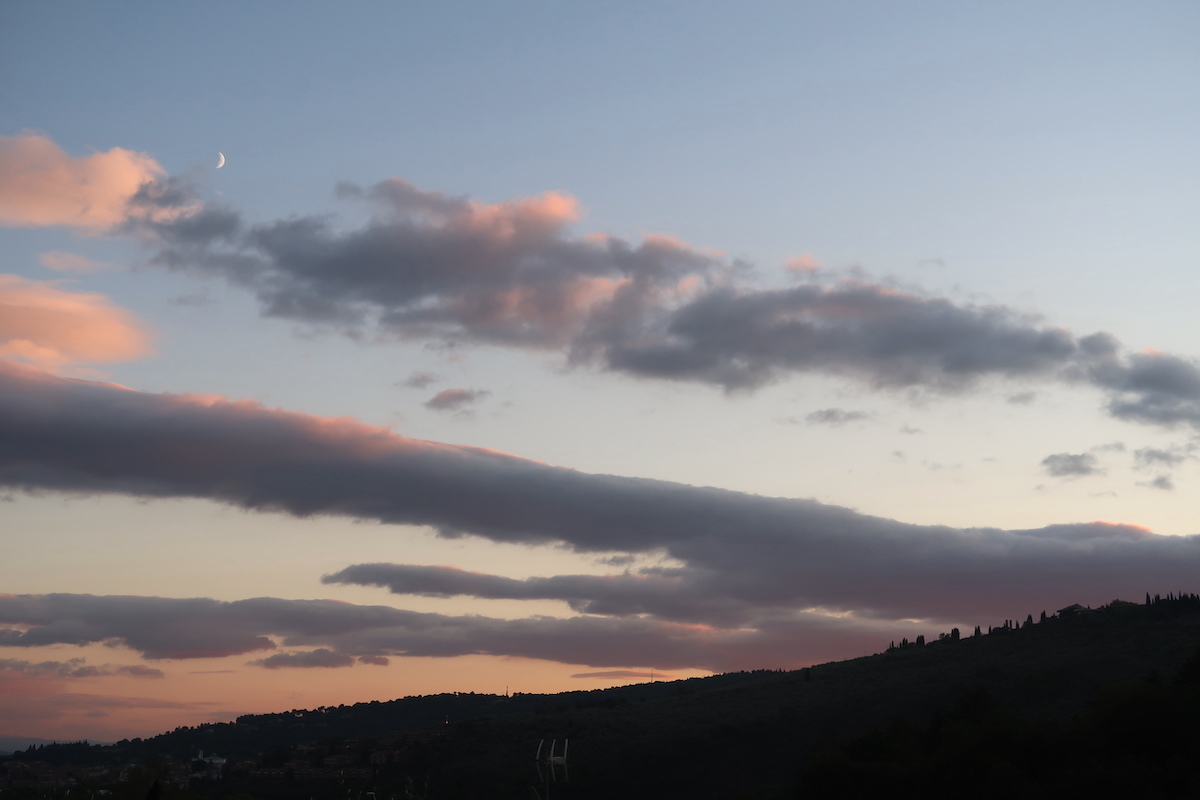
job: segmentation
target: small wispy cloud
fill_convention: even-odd
[[[1023,391],[1009,395],[1006,399],[1007,403],[1015,405],[1030,405],[1037,399],[1037,393],[1033,391]]]
[[[438,411],[461,411],[490,395],[490,391],[461,388],[451,388],[439,392],[429,400],[424,403],[425,408]]]
[[[209,306],[215,304],[215,300],[211,294],[205,291],[182,294],[169,298],[168,302],[172,305],[182,307],[200,307]]]
[[[41,265],[46,268],[60,272],[93,272],[111,266],[111,262],[98,262],[76,254],[56,250],[40,254],[38,258]]]
[[[1067,452],[1049,455],[1040,462],[1048,474],[1054,477],[1080,477],[1104,474],[1097,458],[1089,453],[1072,454]]]
[[[334,652],[326,648],[320,648],[312,651],[303,651],[291,653],[278,653],[263,659],[251,661],[247,665],[260,666],[270,669],[291,668],[339,668],[350,667],[355,663],[355,659],[349,655]]]
[[[1164,474],[1156,476],[1153,480],[1146,482],[1141,482],[1137,485],[1164,491],[1173,491],[1175,487],[1173,479],[1169,475]]]
[[[785,269],[790,272],[803,275],[813,273],[821,269],[825,265],[810,253],[806,253],[790,258],[785,264]]]
[[[422,389],[426,388],[440,379],[440,375],[436,373],[425,371],[417,371],[412,373],[409,377],[401,381],[398,381],[395,385],[407,388]]]
[[[1187,461],[1195,458],[1194,452],[1197,447],[1193,442],[1183,445],[1172,445],[1166,448],[1140,448],[1134,452],[1134,466],[1138,469],[1158,468],[1163,469],[1175,469]]]
[[[675,680],[675,676],[667,673],[630,670],[605,670],[603,671],[589,672],[573,674],[569,677],[585,679],[591,678],[610,679],[626,679],[637,680],[641,679],[670,680]]]
[[[812,412],[805,416],[805,421],[809,424],[813,424],[833,426],[840,426],[852,422],[860,421],[871,418],[869,414],[862,411],[833,408],[827,408]]]
[[[166,676],[162,670],[142,665],[115,665],[107,664],[96,666],[88,665],[84,658],[74,658],[63,662],[55,661],[32,662],[24,660],[8,659],[0,659],[0,669],[28,675],[45,675],[63,678],[88,678],[118,675],[126,675],[138,678],[160,679]]]

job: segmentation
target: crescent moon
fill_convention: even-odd
[[[220,169],[226,164],[226,159],[223,153],[218,152],[218,162],[215,169]]]

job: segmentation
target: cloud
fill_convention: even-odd
[[[0,356],[52,368],[60,368],[68,365],[106,363],[136,359],[151,353],[149,333],[130,313],[111,304],[107,298],[100,294],[72,292],[62,288],[59,281],[34,281],[14,275],[0,275]]]
[[[790,258],[785,264],[785,269],[791,272],[803,275],[813,273],[821,269],[824,265],[810,253],[806,253]]]
[[[658,333],[614,343],[606,354],[610,366],[644,376],[710,382],[732,389],[752,389],[793,373],[816,372],[864,380],[875,387],[921,387],[938,391],[956,391],[985,376],[1052,375],[1076,358],[1076,345],[1068,331],[1038,326],[1029,319],[1000,306],[959,306],[947,301],[848,278],[829,284],[811,284],[782,290],[744,291],[722,287],[710,291],[677,310]]]
[[[365,189],[344,186],[341,194],[366,199],[378,212],[364,227],[336,232],[324,218],[302,218],[254,226],[229,209],[212,209],[147,227],[162,247],[154,262],[174,269],[221,275],[256,292],[266,314],[360,331],[371,327],[386,335],[459,343],[472,341],[562,351],[571,361],[650,378],[704,382],[731,389],[752,389],[793,374],[817,372],[867,381],[872,386],[957,391],[989,376],[1087,380],[1118,393],[1114,414],[1150,416],[1133,408],[1153,387],[1142,359],[1120,360],[1113,337],[1102,333],[1081,339],[1000,305],[965,305],[867,280],[864,276],[813,274],[805,284],[784,289],[750,290],[735,283],[744,266],[664,237],[648,237],[638,246],[607,235],[571,237],[566,226],[577,219],[574,200],[554,194],[490,205],[421,190],[396,178]],[[1015,403],[1031,399],[1028,392],[1012,396]]]
[[[1173,445],[1167,448],[1140,448],[1134,452],[1134,463],[1136,469],[1144,469],[1153,467],[1171,469],[1178,467],[1187,461],[1194,459],[1195,443],[1189,443],[1185,445]]]
[[[1152,480],[1146,483],[1138,484],[1165,491],[1172,491],[1176,488],[1171,476],[1163,474],[1156,477]]]
[[[87,667],[84,658],[75,658],[65,662],[49,661],[36,663],[22,660],[10,659],[0,659],[0,670],[33,675],[55,675],[61,677],[91,677],[95,675],[95,667]]]
[[[441,378],[435,373],[424,371],[418,371],[413,373],[406,379],[396,384],[408,388],[425,389]]]
[[[61,251],[50,251],[39,255],[39,261],[42,266],[55,271],[66,272],[90,272],[105,268],[112,265],[105,263],[97,262],[82,256]]]
[[[675,676],[663,673],[648,672],[633,670],[607,670],[603,671],[588,672],[573,674],[569,677],[576,678],[628,679],[634,680],[641,679],[649,680],[655,678],[662,680],[675,680]]]
[[[1041,462],[1047,473],[1055,477],[1080,477],[1104,474],[1096,457],[1087,453],[1081,454],[1059,453],[1045,457]]]
[[[1037,393],[1032,391],[1022,391],[1024,392],[1013,393],[1006,398],[1006,402],[1015,405],[1030,405],[1037,399]]]
[[[533,348],[565,348],[616,325],[645,305],[658,306],[669,295],[687,291],[681,284],[720,267],[717,259],[663,237],[649,237],[637,247],[609,236],[570,237],[565,229],[579,217],[575,200],[561,192],[491,204],[421,190],[398,178],[366,188],[342,184],[339,195],[364,201],[374,211],[371,221],[357,230],[335,230],[326,218],[304,217],[258,225],[248,224],[233,210],[213,208],[173,220],[149,222],[138,229],[142,235],[155,237],[162,247],[154,262],[172,269],[220,275],[256,293],[266,314],[355,330],[374,328],[389,336],[491,343]]]
[[[368,210],[369,220],[356,226],[335,225],[329,217],[301,216],[255,224],[231,207],[203,203],[185,180],[167,175],[149,156],[119,149],[72,159],[43,135],[26,134],[0,139],[0,176],[9,177],[0,200],[0,221],[25,225],[65,224],[89,231],[114,230],[137,237],[157,250],[150,263],[190,274],[220,276],[256,294],[264,314],[381,338],[415,339],[455,346],[478,343],[554,352],[573,366],[590,366],[649,379],[696,382],[744,392],[796,375],[820,373],[884,388],[956,393],[991,378],[1033,378],[1091,384],[1105,391],[1111,415],[1157,425],[1200,425],[1200,367],[1191,359],[1153,352],[1121,356],[1118,342],[1107,332],[1081,337],[1003,305],[960,303],[865,276],[826,271],[808,254],[788,263],[803,284],[781,289],[756,289],[745,282],[750,266],[666,236],[650,234],[637,243],[603,233],[576,235],[570,229],[581,219],[576,200],[561,191],[489,204],[419,188],[397,177],[366,187],[340,183],[338,196]],[[1024,402],[1029,393],[1012,394],[1012,402]]]
[[[1108,407],[1109,412],[1117,418],[1172,427],[1182,424],[1200,427],[1200,367],[1195,360],[1153,351],[1136,352],[1123,361],[1115,355],[1116,343],[1110,339],[1100,339],[1089,373],[1090,380],[1112,392]]]
[[[158,669],[141,665],[128,665],[116,667],[116,672],[134,677],[157,679],[165,678],[165,673]]]
[[[817,424],[833,426],[840,426],[850,422],[868,419],[870,415],[861,411],[851,411],[834,408],[828,408],[809,413],[804,419],[810,424]]]
[[[597,617],[498,619],[475,615],[453,616],[328,601],[299,601],[265,597],[224,603],[207,599],[138,598],[59,594],[36,596],[0,596],[0,621],[30,628],[3,642],[7,646],[20,646],[27,638],[42,642],[56,638],[57,631],[87,626],[90,639],[141,649],[149,638],[158,647],[169,640],[171,651],[192,658],[217,657],[227,654],[225,647],[213,646],[213,628],[220,628],[227,639],[281,638],[286,647],[320,646],[316,650],[275,654],[251,663],[268,668],[345,667],[355,663],[382,664],[388,656],[449,657],[478,654],[532,658],[599,667],[651,666],[658,668],[740,669],[765,663],[788,664],[827,660],[848,647],[879,646],[891,630],[869,621],[800,614],[763,624],[759,630],[723,629],[646,619]],[[147,636],[121,620],[117,609],[153,629]]]
[[[335,653],[325,648],[321,648],[311,651],[304,651],[292,653],[279,653],[266,658],[250,662],[250,664],[264,667],[269,669],[290,668],[339,668],[353,666],[355,659],[347,655]]]
[[[215,300],[210,293],[202,291],[182,294],[169,298],[168,302],[173,305],[181,307],[199,307],[210,306],[214,304]]]
[[[639,574],[599,575],[566,575],[517,579],[471,572],[447,566],[423,566],[392,564],[360,564],[323,577],[321,582],[385,587],[395,594],[437,597],[468,596],[484,599],[562,600],[575,612],[614,616],[648,614],[677,621],[736,624],[749,620],[756,609],[750,603],[732,603],[729,597],[714,597],[708,604],[690,584],[683,569],[660,572],[649,570]]]
[[[247,225],[235,211],[212,209],[147,227],[162,247],[154,262],[170,268],[221,275],[256,292],[266,314],[360,330],[372,327],[390,335],[563,350],[572,361],[659,379],[699,381],[734,389],[755,388],[790,373],[817,371],[862,378],[876,385],[959,388],[984,375],[1051,375],[1074,361],[1078,347],[1071,335],[1000,306],[966,306],[861,280],[814,275],[806,285],[778,290],[747,290],[733,283],[746,267],[665,237],[651,236],[636,245],[608,235],[570,236],[568,226],[579,218],[573,198],[554,193],[489,205],[422,190],[395,178],[370,187],[342,186],[341,195],[364,200],[375,212],[370,222],[358,229],[335,230],[325,218],[304,217],[260,225]]]
[[[75,159],[39,133],[0,138],[0,223],[25,226],[66,225],[88,232],[119,230],[158,245],[154,264],[191,273],[221,276],[256,293],[265,314],[384,336],[458,344],[474,342],[558,351],[573,365],[590,365],[647,378],[706,383],[732,390],[751,390],[796,374],[821,373],[887,387],[959,392],[986,378],[1042,378],[1090,383],[1108,392],[1108,411],[1116,417],[1152,424],[1200,426],[1200,366],[1192,359],[1150,351],[1121,357],[1116,339],[1104,332],[1080,338],[1002,305],[966,305],[854,276],[823,272],[809,255],[789,263],[806,283],[785,289],[752,289],[738,283],[749,267],[664,236],[652,235],[635,244],[607,234],[572,235],[569,228],[581,218],[574,197],[556,192],[490,204],[420,189],[396,177],[365,188],[342,183],[339,196],[366,205],[371,220],[356,228],[334,227],[328,218],[302,216],[253,225],[231,208],[201,204],[195,191],[148,156],[119,148]],[[50,265],[83,266],[77,256],[48,254]]]
[[[12,659],[0,659],[0,671],[5,671],[29,675],[47,675],[62,678],[89,678],[122,674],[140,678],[162,678],[166,675],[160,670],[142,665],[107,665],[95,666],[87,665],[83,658],[74,658],[64,662],[51,661],[35,662]]]
[[[117,226],[129,217],[130,205],[141,192],[165,176],[165,170],[149,155],[118,148],[81,157],[70,157],[50,139],[38,133],[23,133],[15,136],[0,136],[0,224],[13,227],[69,226],[88,233],[99,233]]]
[[[387,657],[366,655],[358,657],[358,662],[363,664],[377,666],[387,666],[391,663]]]
[[[474,404],[490,394],[488,391],[459,388],[450,388],[439,392],[423,404],[426,408],[439,411],[455,411]]]
[[[399,573],[401,591],[547,597],[633,625],[638,613],[678,625],[791,625],[796,614],[825,609],[802,619],[810,627],[827,611],[850,612],[871,619],[905,620],[954,613],[972,617],[1010,613],[1013,607],[1067,604],[1080,597],[1140,596],[1151,585],[1182,585],[1200,568],[1200,538],[1157,536],[1135,526],[1083,522],[1028,530],[968,529],[906,524],[808,500],[773,498],[654,480],[587,474],[489,450],[418,440],[351,420],[322,418],[212,397],[159,395],[55,376],[19,365],[0,363],[0,484],[9,489],[202,498],[234,506],[297,515],[329,514],[400,525],[428,525],[446,536],[475,535],[499,542],[562,546],[584,553],[664,556],[674,565],[606,576],[560,576],[519,581],[412,566]],[[170,628],[147,623],[135,597],[105,600],[106,617],[94,623],[81,615],[97,601],[61,600],[81,605],[71,620],[4,634],[6,644],[87,643],[118,634],[150,658],[181,658],[198,653],[236,654],[275,649],[273,634],[289,635],[287,626],[269,631],[221,624],[230,607],[203,600],[177,601],[210,622],[195,641],[179,642]],[[331,646],[328,641],[288,641],[288,646]],[[37,621],[21,615],[0,621],[31,625]],[[244,601],[266,614],[269,601]],[[316,604],[310,612],[320,618],[328,607]],[[385,655],[389,652],[368,649],[356,654]]]

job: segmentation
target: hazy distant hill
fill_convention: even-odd
[[[0,735],[0,755],[9,755],[15,752],[24,750],[33,745],[43,745],[55,743],[57,740],[18,736],[8,736]],[[107,743],[94,743],[97,744],[109,744]]]
[[[359,753],[365,760],[389,734],[432,729],[441,733],[405,750],[399,763],[377,767],[364,783],[402,798],[406,779],[429,780],[431,798],[478,797],[531,797],[528,787],[538,782],[533,753],[540,738],[570,739],[570,783],[554,785],[554,797],[792,797],[813,752],[829,752],[906,720],[910,729],[923,730],[976,697],[1029,725],[1063,726],[1087,709],[1102,685],[1167,686],[1200,645],[1200,598],[1192,595],[1144,604],[1115,602],[1102,609],[1002,626],[988,633],[903,646],[876,655],[789,672],[745,672],[667,683],[642,684],[593,692],[512,696],[449,694],[238,718],[236,723],[200,726],[103,748],[43,748],[36,757],[94,761],[193,757],[199,748],[238,761],[280,765],[321,762],[322,753]],[[283,778],[274,782],[252,781],[249,775],[207,785],[205,792],[241,792],[263,797],[310,797],[313,787]],[[341,746],[305,747],[301,759],[296,744],[340,741]]]

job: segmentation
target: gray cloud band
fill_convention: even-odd
[[[832,659],[849,648],[876,647],[889,632],[867,623],[800,614],[751,630],[727,630],[642,619],[616,619],[586,616],[563,619],[539,617],[513,620],[413,612],[378,606],[362,606],[326,600],[290,600],[262,598],[226,602],[203,598],[190,599],[50,594],[0,597],[0,623],[22,627],[0,630],[0,646],[15,647],[104,642],[125,645],[152,659],[209,658],[277,650],[276,637],[284,647],[316,647],[309,651],[279,652],[248,663],[267,668],[347,667],[355,663],[383,665],[389,656],[449,657],[478,654],[526,657],[599,667],[644,666],[725,670],[770,665],[787,665]]]
[[[567,232],[576,215],[572,199],[554,194],[490,205],[419,189],[397,178],[366,188],[342,185],[340,195],[365,201],[375,215],[363,226],[339,231],[327,218],[305,217],[251,226],[234,210],[214,207],[167,219],[153,211],[196,206],[176,182],[139,194],[127,229],[148,238],[158,251],[152,262],[175,270],[219,275],[256,293],[265,314],[389,336],[563,351],[571,361],[649,378],[690,381],[746,391],[793,374],[817,372],[865,381],[874,386],[957,391],[985,377],[1039,377],[1093,384],[1109,394],[1108,411],[1119,418],[1156,424],[1200,426],[1200,371],[1193,360],[1153,352],[1121,356],[1116,340],[1104,332],[1080,338],[1000,305],[969,305],[865,280],[813,272],[803,286],[757,290],[738,283],[749,267],[662,237],[649,237],[639,245],[608,235],[575,237]]]
[[[584,553],[664,553],[678,565],[622,576],[564,576],[525,582],[410,566],[376,573],[345,571],[340,579],[415,593],[558,599],[592,615],[650,615],[659,620],[759,628],[807,609],[840,610],[878,619],[1003,617],[1025,608],[1139,596],[1149,588],[1185,585],[1200,568],[1200,537],[1156,536],[1134,526],[1088,523],[1013,531],[911,525],[806,500],[772,498],[661,481],[582,473],[487,450],[416,440],[349,420],[334,420],[264,408],[254,403],[149,394],[97,383],[62,378],[0,361],[0,484],[14,489],[117,493],[147,497],[197,497],[247,508],[303,515],[327,513],[390,523],[433,526],[445,535],[471,534],[502,542],[567,545]]]

